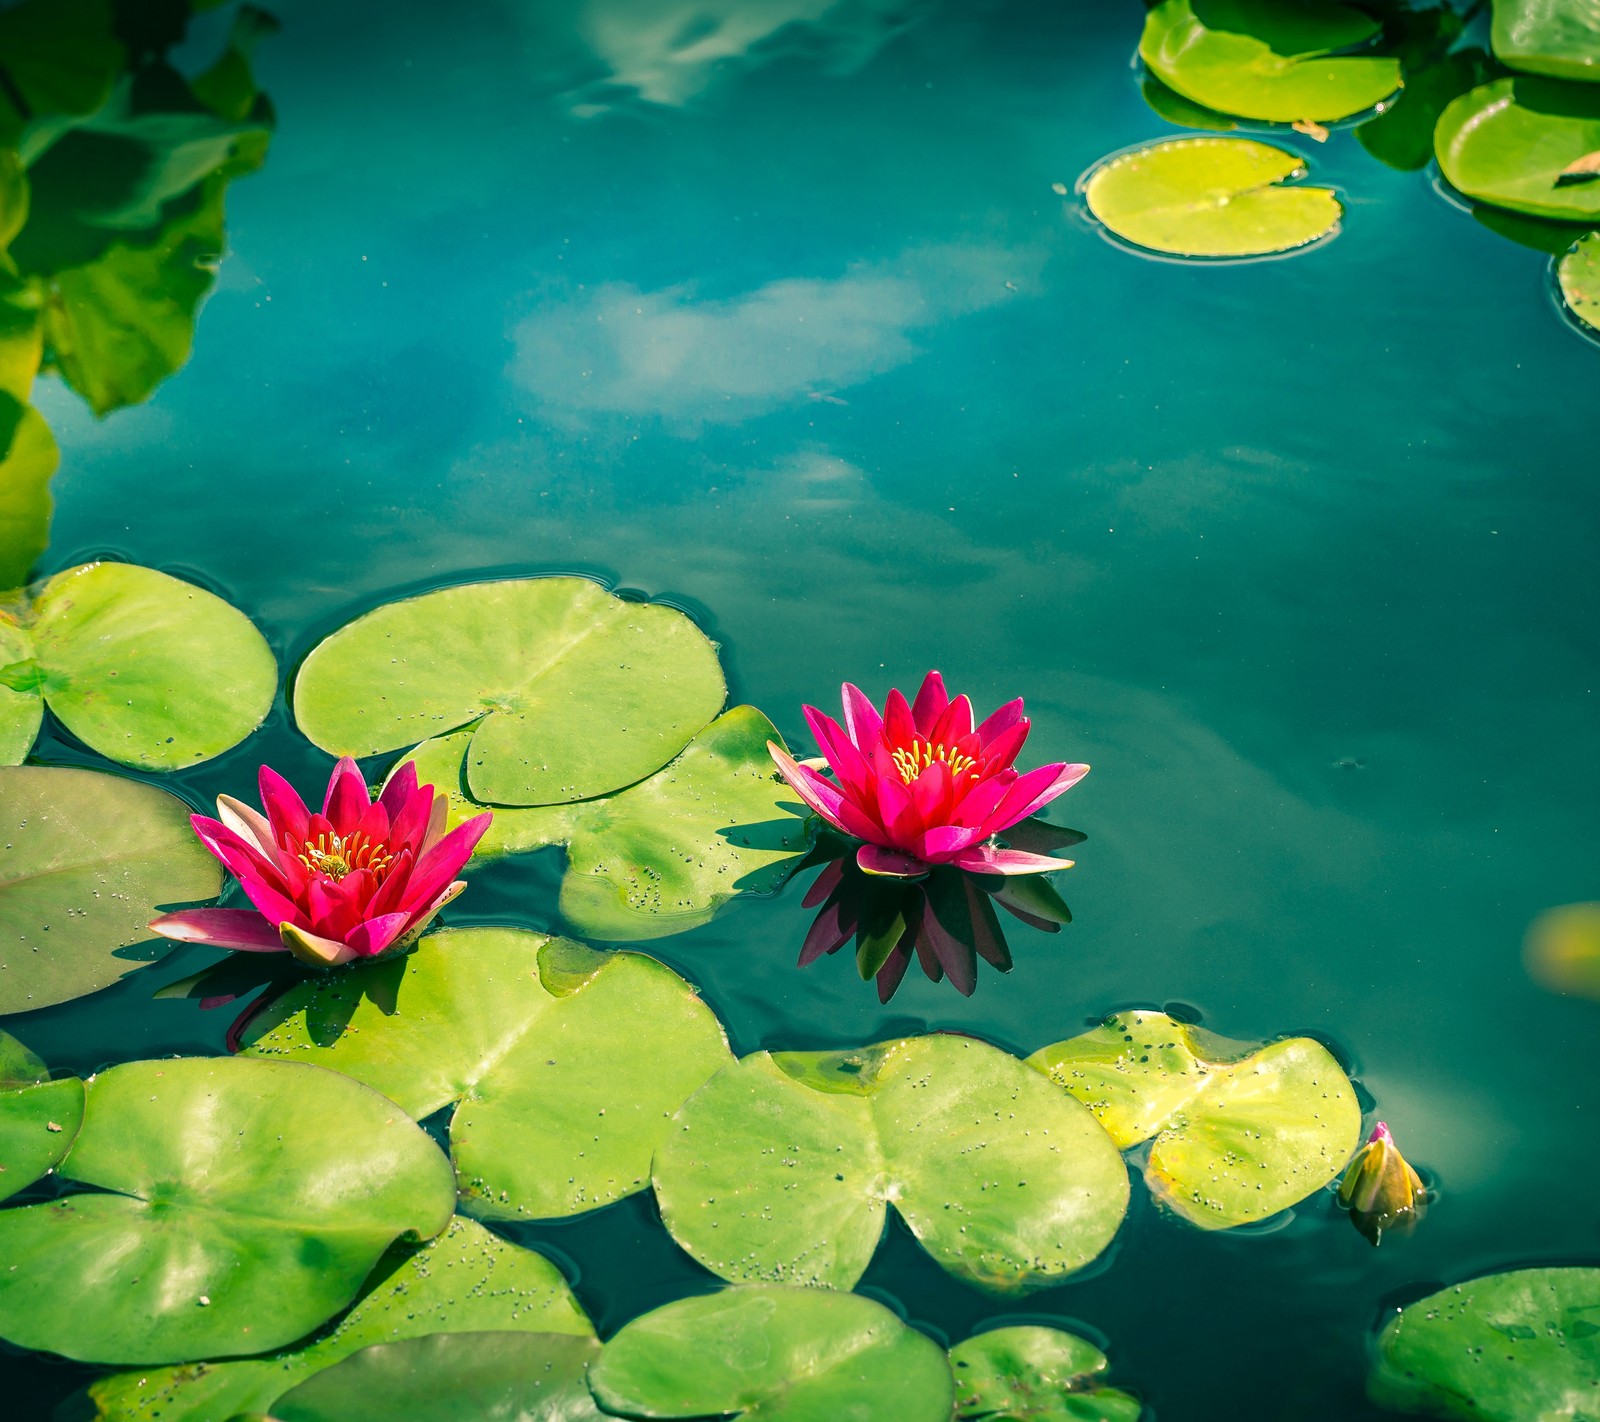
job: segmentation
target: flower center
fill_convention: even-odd
[[[891,754],[904,784],[912,784],[923,771],[929,768],[936,762],[945,764],[953,778],[958,778],[974,766],[975,759],[941,743],[931,743],[917,736],[910,746],[895,749]]]
[[[381,882],[393,861],[393,856],[384,844],[372,842],[364,833],[357,831],[346,837],[327,833],[319,835],[315,841],[306,840],[299,855],[300,862],[310,871],[323,874],[337,882],[353,871],[364,869],[372,873],[376,881]]]

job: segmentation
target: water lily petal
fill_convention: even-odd
[[[883,722],[874,705],[859,688],[846,682],[842,687],[844,724],[852,741],[870,759],[881,737]]]
[[[379,802],[372,802],[362,811],[358,819],[355,832],[365,836],[370,844],[386,844],[389,840],[391,828],[388,812]]]
[[[411,915],[403,912],[395,912],[368,919],[355,927],[348,936],[347,942],[360,957],[371,957],[382,953],[397,940],[410,924]]]
[[[251,882],[259,883],[280,896],[287,897],[287,881],[277,859],[269,860],[255,845],[253,840],[246,840],[220,822],[204,816],[191,816],[191,824],[202,843],[247,889]]]
[[[948,860],[985,836],[980,828],[948,825],[940,825],[929,829],[924,834],[918,851],[922,858],[935,863]]]
[[[877,827],[871,824],[859,809],[848,801],[841,790],[807,767],[800,766],[788,752],[774,742],[768,741],[768,750],[786,782],[810,809],[835,828],[846,834],[864,838],[877,833]]]
[[[936,724],[931,739],[941,744],[953,744],[974,733],[974,713],[970,699],[964,693],[950,703]]]
[[[798,966],[805,966],[819,957],[836,952],[855,935],[859,920],[853,909],[845,900],[827,904],[818,914],[811,925],[800,950]]]
[[[917,730],[924,738],[933,739],[933,729],[949,705],[949,697],[941,673],[936,670],[930,670],[924,679],[912,706],[912,716]]]
[[[452,880],[466,862],[492,821],[492,812],[484,812],[462,823],[448,833],[418,859],[405,893],[404,904],[413,908],[430,899]]]
[[[198,908],[177,911],[157,917],[149,925],[152,931],[176,941],[251,952],[282,952],[285,948],[276,927],[258,912],[246,909]]]
[[[1014,773],[1003,772],[999,775],[981,779],[956,800],[948,818],[952,825],[975,828],[984,826],[998,809],[1016,778]]]
[[[383,806],[393,825],[398,819],[402,810],[418,791],[418,779],[415,761],[407,760],[390,775],[383,787],[377,802]]]
[[[436,799],[432,786],[425,786],[417,789],[391,812],[390,847],[394,850],[409,848],[414,857],[421,854],[428,833]]]
[[[947,821],[954,797],[954,782],[947,765],[936,760],[919,774],[908,788],[921,827],[930,829]]]
[[[985,844],[975,846],[963,851],[949,861],[957,867],[974,873],[1005,874],[1021,874],[1043,872],[1072,867],[1073,861],[1058,859],[1017,850],[1001,849]]]
[[[449,798],[445,792],[437,791],[432,797],[427,825],[418,854],[418,859],[429,852],[443,838],[448,820]]]
[[[870,843],[863,845],[858,849],[856,859],[861,870],[870,875],[885,877],[908,878],[921,876],[929,871],[930,865],[911,854]]]
[[[1090,766],[1082,764],[1051,764],[1020,775],[994,814],[987,822],[989,833],[998,833],[1018,822],[1028,818],[1077,783],[1089,772]]]
[[[836,859],[826,864],[821,872],[802,898],[801,906],[805,908],[815,908],[827,900],[842,881],[844,872],[842,859]]]
[[[1012,765],[1026,740],[1032,724],[1025,718],[1001,731],[983,745],[983,757],[986,775],[1008,770]]]
[[[353,758],[346,756],[339,760],[330,779],[321,813],[331,822],[335,832],[342,837],[351,833],[357,828],[361,815],[370,803],[368,788]]]
[[[264,764],[260,769],[258,780],[261,801],[280,848],[286,839],[296,846],[306,839],[310,812],[298,794],[285,778]]]
[[[920,836],[925,826],[917,811],[910,788],[903,781],[898,769],[889,757],[881,757],[875,767],[875,796],[877,817],[884,829],[881,833],[864,837],[880,842],[886,840],[894,845],[909,846]]]
[[[977,984],[976,954],[973,945],[958,938],[942,923],[930,904],[924,909],[918,931],[918,946],[926,943],[942,967],[952,986],[964,996],[971,996]]]
[[[284,945],[296,959],[316,968],[326,968],[353,961],[357,955],[355,950],[344,943],[315,934],[290,923],[280,924],[280,934]]]
[[[264,857],[276,863],[280,853],[270,821],[258,811],[231,796],[219,795],[216,802],[220,822],[247,842],[253,841]]]
[[[456,880],[447,886],[422,913],[412,915],[405,936],[409,939],[414,939],[422,933],[440,911],[458,896],[467,887],[466,880]]]
[[[909,706],[903,694],[897,689],[891,689],[886,700],[883,723],[883,739],[890,748],[910,748],[916,737],[916,726]]]
[[[1022,698],[1017,698],[997,709],[977,727],[976,732],[982,744],[987,748],[1003,733],[1010,731],[1019,724],[1024,725],[1023,737],[1026,737],[1026,723],[1023,715],[1024,703]]]
[[[886,1004],[902,982],[910,963],[911,951],[903,938],[901,943],[893,950],[875,975],[877,992],[881,1004]]]
[[[410,848],[401,848],[397,854],[386,875],[366,907],[369,915],[376,916],[401,909],[407,897],[414,860]]]
[[[803,707],[803,714],[822,753],[837,779],[852,798],[859,800],[863,798],[872,778],[871,766],[838,723],[815,708]]]

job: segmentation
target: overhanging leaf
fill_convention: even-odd
[[[774,893],[796,866],[808,843],[806,819],[792,812],[796,799],[775,772],[766,744],[782,738],[764,715],[750,707],[734,707],[701,730],[677,758],[646,780],[610,796],[566,805],[497,810],[475,861],[565,843],[569,860],[560,895],[561,914],[586,937],[615,942],[639,941],[685,931],[709,921],[723,905],[738,895]],[[464,762],[472,732],[468,729],[425,743],[406,759],[416,761],[419,779],[450,790],[452,826],[484,808],[465,794]]]
[[[871,1422],[892,1416],[896,1422],[948,1422],[954,1401],[951,1374],[941,1349],[878,1303],[849,1293],[747,1284],[670,1304],[629,1323],[604,1348],[590,1370],[590,1388],[607,1413],[634,1418],[689,1419],[736,1415],[745,1422]]]
[[[1600,80],[1600,11],[1591,0],[1494,0],[1491,43],[1497,57],[1510,68],[1561,78],[1592,81]]]
[[[0,390],[0,590],[20,587],[47,546],[53,503],[48,484],[59,463],[59,448],[46,422],[37,410]]]
[[[1153,1140],[1145,1173],[1152,1190],[1179,1215],[1202,1228],[1228,1228],[1266,1218],[1302,1200],[1337,1177],[1359,1142],[1361,1111],[1350,1082],[1326,1048],[1308,1038],[1288,1038],[1258,1049],[1219,1038],[1158,1012],[1132,1011],[1114,1015],[1098,1028],[1035,1053],[1028,1062],[1091,1108],[1120,1149]]]
[[[549,577],[462,585],[387,604],[346,625],[313,649],[297,676],[293,694],[296,720],[312,741],[332,753],[366,756],[407,746],[473,723],[467,761],[466,783],[474,799],[499,806],[563,803],[602,795],[644,778],[671,760],[720,709],[726,690],[714,646],[684,614],[666,605],[625,602],[585,578]]]
[[[1143,1407],[1137,1398],[1099,1383],[1108,1361],[1097,1347],[1074,1334],[1043,1326],[1011,1326],[980,1332],[952,1348],[948,1354],[957,1385],[957,1422],[1138,1422]]]
[[[689,985],[662,965],[637,953],[602,954],[570,942],[514,929],[477,928],[442,931],[423,940],[415,954],[306,982],[275,1004],[254,1026],[248,1055],[316,1063],[365,1081],[419,1119],[454,1103],[450,1143],[465,1209],[484,1218],[536,1218],[574,1215],[619,1199],[648,1185],[651,1157],[673,1111],[730,1058],[721,1026]]]
[[[306,1379],[366,1347],[442,1332],[514,1331],[591,1338],[591,1327],[557,1268],[541,1254],[511,1244],[476,1223],[458,1216],[438,1238],[418,1248],[398,1248],[379,1268],[350,1313],[307,1343],[270,1355],[119,1373],[95,1382],[89,1390],[98,1422],[215,1422],[241,1412],[268,1411],[280,1396]]]
[[[225,1058],[140,1062],[114,1067],[87,1083],[84,1124],[59,1174],[96,1190],[0,1213],[0,1335],[14,1343],[86,1361],[162,1363],[259,1352],[296,1340],[349,1304],[374,1264],[398,1237],[432,1238],[449,1222],[454,1192],[450,1168],[431,1140],[390,1101],[339,1074],[292,1064]]]
[[[0,864],[0,1014],[52,1005],[102,988],[164,952],[146,926],[161,905],[215,898],[221,887],[221,868],[197,841],[189,824],[189,806],[162,790],[112,775],[82,769],[31,767],[0,768],[0,832],[8,849]]]
[[[970,1038],[938,1035],[897,1040],[849,1053],[756,1053],[723,1070],[682,1106],[655,1158],[654,1181],[665,1224],[687,1251],[722,1278],[850,1287],[858,1280],[879,1243],[890,1202],[940,1265],[979,1287],[1011,1292],[1058,1282],[1099,1256],[1117,1231],[1128,1200],[1127,1172],[1108,1136],[1076,1101],[1035,1077],[1009,1054]]]
[[[1158,142],[1109,158],[1093,171],[1085,185],[1085,198],[1091,213],[1113,233],[1141,247],[1185,257],[1247,257],[1285,251],[1315,241],[1337,229],[1343,210],[1331,188],[1283,185],[1285,181],[1306,175],[1305,161],[1295,152],[1252,140],[1233,138],[1187,138]]]

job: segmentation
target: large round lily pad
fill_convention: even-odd
[[[1406,1306],[1384,1326],[1378,1342],[1378,1358],[1368,1384],[1369,1395],[1382,1407],[1474,1422],[1552,1422],[1593,1416],[1600,1387],[1600,1268],[1536,1268],[1491,1275],[1447,1288]]]
[[[1456,189],[1473,198],[1534,216],[1573,221],[1600,221],[1600,178],[1572,181],[1569,169],[1600,150],[1600,87],[1524,76],[1503,78],[1478,87],[1454,100],[1443,112],[1435,132],[1436,155],[1443,174]]]
[[[585,1381],[589,1364],[600,1350],[596,1340],[563,1335],[505,1331],[437,1334],[368,1347],[300,1384],[274,1404],[274,1422],[362,1422],[378,1418],[404,1418],[406,1422],[604,1422]]]
[[[215,897],[221,890],[222,869],[194,838],[187,804],[162,790],[117,776],[82,769],[25,766],[0,769],[0,918],[0,1014],[44,1007],[101,989],[167,950],[146,926],[162,907]]]
[[[1567,307],[1581,323],[1600,332],[1600,233],[1590,233],[1578,241],[1576,245],[1561,257],[1557,265],[1558,282]]]
[[[311,1341],[264,1357],[196,1363],[160,1369],[143,1368],[102,1378],[89,1391],[99,1422],[213,1422],[243,1412],[268,1412],[282,1393],[366,1347],[447,1331],[453,1333],[508,1331],[592,1337],[592,1328],[555,1265],[539,1253],[513,1245],[474,1222],[457,1215],[440,1237],[418,1248],[398,1248],[380,1265],[351,1312]]]
[[[656,1156],[654,1181],[665,1224],[687,1251],[722,1278],[850,1287],[860,1278],[879,1242],[890,1202],[940,1265],[982,1288],[1013,1292],[1055,1283],[1091,1262],[1110,1243],[1126,1211],[1129,1179],[1115,1148],[1089,1112],[1008,1054],[972,1038],[939,1035],[904,1039],[849,1053],[756,1053],[725,1069],[683,1105]]]
[[[1339,224],[1343,209],[1331,188],[1283,185],[1285,180],[1305,176],[1305,162],[1296,152],[1241,138],[1183,138],[1154,143],[1110,158],[1093,171],[1085,185],[1085,199],[1092,214],[1115,235],[1144,248],[1186,257],[1233,258],[1264,255],[1301,247],[1333,232]]]
[[[1098,1380],[1107,1367],[1107,1358],[1095,1345],[1073,1334],[1048,1327],[1025,1325],[997,1328],[979,1333],[950,1349],[949,1360],[957,1383],[957,1422],[1137,1422],[1143,1409],[1139,1400],[1119,1390],[1101,1385]]]
[[[683,932],[707,922],[733,897],[775,892],[800,861],[808,842],[806,818],[791,811],[798,802],[775,770],[766,743],[782,740],[768,718],[750,706],[734,707],[701,730],[677,758],[643,782],[610,796],[574,804],[499,810],[475,854],[475,861],[565,843],[569,865],[560,892],[560,912],[585,937],[616,942],[637,941]],[[481,812],[483,806],[466,795],[464,765],[470,730],[426,742],[413,753],[421,781],[450,789],[452,825]]]
[[[84,1083],[74,1078],[52,1081],[43,1062],[14,1038],[0,1031],[0,1201],[8,1198],[47,1174],[66,1155],[75,1139],[83,1117]]]
[[[590,1370],[590,1386],[605,1412],[632,1418],[679,1419],[736,1416],[743,1422],[920,1422],[948,1422],[953,1404],[952,1377],[943,1351],[881,1305],[860,1296],[823,1290],[749,1284],[673,1303],[628,1323],[604,1348]]]
[[[1269,1217],[1307,1197],[1337,1177],[1359,1142],[1361,1111],[1350,1081],[1326,1048],[1309,1038],[1288,1038],[1260,1048],[1218,1038],[1159,1012],[1132,1011],[1110,1016],[1098,1029],[1035,1052],[1028,1062],[1090,1107],[1120,1149],[1153,1141],[1144,1173],[1153,1191],[1180,1216],[1204,1228],[1227,1228]]]
[[[455,1102],[450,1133],[462,1201],[468,1212],[487,1218],[567,1217],[612,1202],[649,1185],[651,1156],[674,1110],[730,1058],[721,1025],[688,984],[655,960],[633,953],[603,954],[574,943],[515,929],[478,928],[442,931],[423,940],[415,954],[309,981],[288,994],[257,1023],[249,1055],[310,1062],[346,1073],[384,1093],[419,1120]]]
[[[1371,16],[1352,7],[1321,0],[1286,5],[1279,0],[1163,0],[1147,16],[1139,53],[1150,70],[1174,91],[1213,110],[1250,119],[1290,123],[1299,120],[1332,121],[1370,109],[1401,86],[1401,68],[1395,57],[1368,54],[1334,55],[1376,39],[1382,28]]]
[[[469,584],[388,604],[349,623],[313,649],[295,680],[294,708],[301,729],[329,752],[362,756],[398,749],[475,722],[467,757],[467,782],[474,799],[497,805],[538,805],[588,799],[639,781],[671,760],[719,710],[727,692],[714,646],[684,613],[664,605],[626,602],[584,578],[556,577]]]
[[[1591,0],[1494,0],[1491,44],[1497,57],[1510,68],[1538,74],[1585,81],[1600,81],[1600,11]]]
[[[137,1062],[113,1068],[88,1082],[83,1126],[59,1174],[96,1190],[0,1213],[0,1337],[88,1362],[161,1363],[260,1352],[298,1339],[350,1303],[373,1266],[399,1236],[436,1236],[449,1221],[454,1195],[450,1166],[427,1135],[393,1103],[346,1077],[309,1066],[226,1058]]]

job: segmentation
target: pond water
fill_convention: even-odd
[[[267,164],[228,193],[228,252],[187,365],[143,404],[100,420],[51,379],[34,396],[64,450],[45,573],[107,554],[189,577],[223,594],[262,627],[286,670],[349,617],[404,593],[494,575],[578,571],[687,609],[720,644],[732,689],[812,753],[800,710],[852,679],[876,697],[935,666],[983,707],[1026,695],[1033,757],[1094,766],[1051,816],[1087,835],[1059,883],[1075,921],[1056,938],[1013,923],[1014,972],[985,974],[971,1000],[913,974],[885,1007],[842,954],[798,972],[800,889],[736,904],[709,925],[647,946],[704,991],[739,1050],[835,1046],[949,1028],[1028,1052],[1125,1007],[1182,1003],[1232,1038],[1308,1033],[1331,1045],[1440,1192],[1422,1229],[1373,1250],[1319,1194],[1279,1228],[1211,1235],[1168,1218],[1141,1193],[1106,1263],[1017,1304],[994,1300],[941,1272],[896,1221],[861,1286],[948,1342],[1000,1316],[1071,1323],[1108,1344],[1114,1377],[1166,1419],[1382,1417],[1362,1393],[1372,1329],[1386,1307],[1489,1268],[1599,1260],[1597,1008],[1537,987],[1521,966],[1522,935],[1541,909],[1595,895],[1600,824],[1597,435],[1600,351],[1556,311],[1545,256],[1487,231],[1424,174],[1390,171],[1337,128],[1325,145],[1287,134],[1347,206],[1335,239],[1284,259],[1218,266],[1143,258],[1104,239],[1071,190],[1100,157],[1178,131],[1145,105],[1134,69],[1136,3],[501,0],[469,6],[277,0],[283,27],[255,57],[279,118]],[[566,1264],[602,1334],[712,1279],[671,1242],[646,1194],[573,1222],[513,1231]],[[150,976],[3,1024],[58,1069],[85,1072],[133,1057],[220,1051],[228,1014],[150,998]],[[195,806],[248,789],[262,760],[309,787],[330,763],[298,734],[281,698],[261,734],[169,783]],[[554,927],[559,850],[482,870],[447,920]],[[96,1371],[13,1351],[0,1358],[6,1394],[40,1417]],[[155,972],[166,982],[210,960],[189,948]],[[197,23],[188,50],[214,50],[224,16]],[[59,735],[35,758],[93,763]]]

